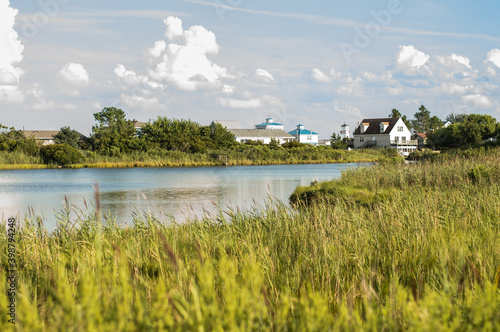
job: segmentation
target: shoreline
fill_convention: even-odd
[[[366,158],[365,159],[343,160],[317,160],[295,161],[281,161],[277,160],[269,161],[245,161],[241,162],[235,161],[229,161],[227,164],[218,162],[163,162],[159,161],[145,162],[112,162],[90,163],[85,163],[63,166],[52,164],[0,164],[0,170],[11,170],[34,169],[71,169],[94,168],[153,168],[176,167],[202,167],[225,166],[249,166],[282,165],[316,164],[334,164],[359,163],[378,162],[377,158],[370,159]]]

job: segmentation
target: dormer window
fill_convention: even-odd
[[[362,134],[368,129],[369,125],[369,123],[363,123],[360,125],[360,129]]]
[[[389,123],[387,122],[381,122],[380,125],[380,132],[383,133],[388,129],[389,125]]]

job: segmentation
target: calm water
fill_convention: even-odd
[[[187,216],[202,216],[204,211],[215,212],[217,202],[224,210],[230,206],[245,209],[256,203],[262,204],[269,195],[288,203],[288,198],[298,185],[309,185],[315,178],[321,181],[339,178],[342,170],[351,167],[357,167],[361,164],[321,164],[319,165],[291,165],[173,168],[89,169],[19,170],[0,170],[0,215],[3,220],[13,215],[24,217],[30,209],[42,216],[48,229],[53,228],[56,220],[55,211],[61,211],[65,197],[75,207],[84,208],[85,200],[90,207],[95,197],[94,185],[99,182],[102,209],[116,215],[119,223],[131,223],[133,211],[148,211],[167,221],[171,214],[179,221],[185,220]]]

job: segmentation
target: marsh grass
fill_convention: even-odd
[[[161,150],[149,152],[134,151],[128,154],[108,155],[103,155],[90,151],[83,151],[84,158],[83,163],[63,165],[68,168],[117,168],[150,167],[215,166],[226,165],[226,155],[227,157],[227,165],[231,166],[240,165],[305,164],[334,163],[370,162],[374,161],[399,159],[390,150],[369,150],[347,151],[336,150],[326,147],[306,147],[290,149],[281,148],[274,150],[266,146],[259,146],[255,147],[245,146],[239,150],[217,151],[209,151],[205,153],[188,153],[177,151],[167,151]],[[45,164],[41,158],[29,156],[19,152],[6,152],[0,151],[0,169],[43,168],[57,168],[58,165]]]
[[[67,205],[58,215],[58,225],[54,233],[48,233],[36,217],[27,218],[18,235],[19,292],[17,305],[18,329],[30,331],[53,330],[69,331],[108,330],[124,331],[171,330],[187,331],[240,330],[312,331],[317,330],[411,330],[474,330],[495,331],[500,325],[500,182],[497,150],[482,155],[445,157],[437,161],[409,165],[389,164],[346,171],[336,185],[357,185],[368,193],[383,188],[391,193],[387,198],[372,204],[360,204],[347,200],[332,201],[326,196],[318,197],[316,202],[293,209],[281,202],[270,199],[262,206],[256,205],[248,211],[225,210],[180,224],[159,220],[153,215],[136,213],[130,226],[121,228],[111,216],[100,216],[99,207],[90,205],[84,211]],[[478,183],[469,173],[481,164],[491,174]],[[2,233],[0,254],[4,278],[6,263],[6,234]],[[0,315],[0,330],[8,330],[7,315]],[[7,307],[7,297],[0,295],[0,307]]]

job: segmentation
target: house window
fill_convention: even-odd
[[[406,143],[406,138],[404,135],[402,138],[402,142],[405,143]]]
[[[399,136],[396,136],[395,139],[396,142],[399,141]]]
[[[308,141],[312,140],[312,136],[307,136],[307,140],[310,140]]]
[[[360,137],[360,142],[363,143],[364,141],[364,137]]]
[[[398,126],[397,129],[398,132],[403,132],[404,128],[403,130],[404,127],[402,126]]]

